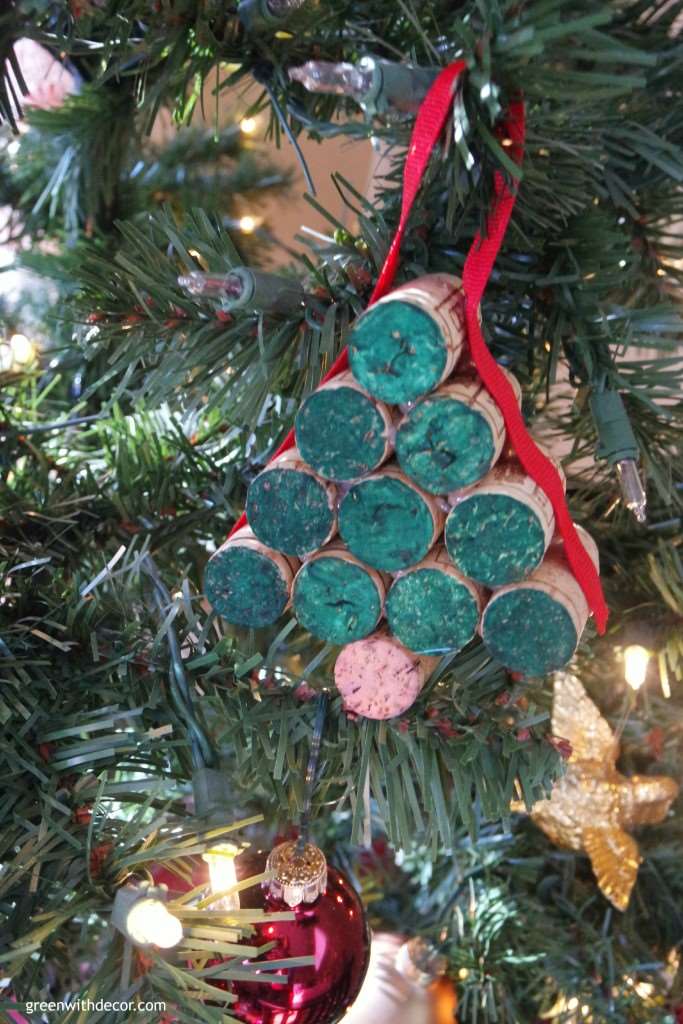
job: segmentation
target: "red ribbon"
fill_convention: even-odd
[[[549,497],[563,541],[566,557],[594,615],[598,631],[604,633],[608,615],[598,572],[580,538],[569,513],[560,476],[552,461],[540,451],[528,432],[511,386],[487,347],[479,322],[479,305],[505,234],[516,199],[516,191],[509,187],[502,172],[496,170],[494,178],[494,201],[487,221],[486,236],[476,235],[465,262],[463,273],[466,318],[471,358],[485,386],[500,408],[517,457],[527,473]],[[443,69],[432,84],[417,114],[404,167],[402,205],[399,223],[368,305],[372,305],[390,290],[398,267],[400,247],[411,210],[418,193],[430,158],[452,106],[455,83],[467,64],[461,59]],[[512,102],[504,125],[510,156],[521,166],[525,134],[525,109],[522,99]],[[325,383],[348,368],[348,352],[345,348],[320,383]],[[295,433],[293,428],[269,461],[295,446]],[[246,524],[246,517],[243,513],[229,535]]]

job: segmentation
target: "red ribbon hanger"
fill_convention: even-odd
[[[510,441],[523,468],[545,493],[552,504],[557,526],[563,539],[566,558],[594,616],[599,633],[605,633],[608,613],[598,572],[581,540],[570,515],[559,473],[550,459],[542,453],[528,432],[511,386],[490,352],[483,336],[479,321],[479,305],[504,237],[516,199],[516,188],[510,188],[501,171],[496,171],[494,178],[494,198],[487,222],[485,238],[477,233],[467,256],[463,272],[463,286],[468,337],[471,358],[485,386],[501,409]],[[374,304],[390,290],[398,267],[400,248],[411,210],[418,193],[432,152],[451,110],[456,82],[466,67],[466,62],[460,59],[441,71],[430,88],[417,114],[404,167],[402,205],[399,223],[368,305]],[[510,142],[509,153],[518,165],[522,164],[525,133],[525,106],[519,98],[510,104],[504,127]],[[345,347],[321,382],[325,383],[348,368],[348,352]],[[293,428],[268,462],[295,446],[295,433]],[[230,532],[230,536],[247,523],[244,512]]]

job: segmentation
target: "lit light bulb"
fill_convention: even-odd
[[[222,893],[236,885],[237,881],[235,858],[239,851],[239,847],[229,842],[223,842],[214,846],[203,854],[203,859],[208,865],[211,892],[215,895]],[[211,902],[211,909],[231,910],[240,908],[239,893],[233,893]]]
[[[18,333],[10,337],[9,342],[14,362],[20,365],[26,365],[32,362],[35,357],[35,346],[24,334]]]
[[[644,647],[638,644],[634,644],[626,647],[623,654],[624,662],[624,674],[627,684],[636,692],[641,688],[646,678],[648,666],[650,659],[650,652]]]
[[[245,215],[239,218],[238,224],[240,231],[246,234],[250,234],[254,232],[258,226],[258,222],[257,219],[250,215]]]
[[[245,117],[240,122],[239,126],[242,133],[249,135],[255,133],[257,126],[257,120],[253,117]]]
[[[172,948],[180,942],[183,936],[183,931],[181,921],[168,911],[161,900],[154,898],[141,898],[134,903],[128,913],[126,920],[126,928],[130,937],[133,941],[142,945],[152,944],[164,949]]]

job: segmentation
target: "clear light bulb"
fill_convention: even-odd
[[[234,886],[238,882],[235,863],[235,858],[239,852],[239,847],[229,842],[223,842],[214,846],[203,854],[203,858],[208,865],[211,892],[215,895],[224,892]],[[239,893],[233,893],[211,903],[210,909],[229,910],[240,909]]]
[[[626,458],[616,462],[616,470],[624,504],[634,516],[639,523],[645,523],[647,519],[647,498],[636,461],[630,458]]]
[[[237,299],[241,297],[244,290],[244,283],[238,275],[229,273],[225,274],[209,274],[198,271],[192,271],[178,277],[178,284],[191,295],[203,295],[209,298],[227,299]]]
[[[179,919],[169,912],[161,900],[154,898],[143,898],[136,901],[129,911],[126,920],[126,928],[132,940],[142,945],[152,944],[164,949],[172,948],[180,942],[183,936],[182,924]]]
[[[364,66],[359,66],[348,63],[336,63],[312,60],[298,67],[290,68],[288,73],[291,80],[299,82],[310,92],[346,95],[358,100],[362,99],[372,86],[372,70]]]
[[[627,684],[636,692],[640,689],[645,681],[651,654],[643,645],[635,644],[626,647],[623,654],[624,660],[624,674]]]

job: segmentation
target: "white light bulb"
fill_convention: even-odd
[[[253,216],[245,215],[239,218],[239,230],[246,234],[249,234],[254,232],[258,226],[258,221]]]
[[[646,678],[648,666],[650,659],[650,652],[644,647],[638,644],[634,644],[626,647],[623,654],[624,660],[624,674],[627,684],[636,692],[641,688]]]
[[[211,892],[215,895],[226,891],[236,885],[237,881],[235,858],[239,851],[239,847],[229,842],[223,842],[214,846],[203,854],[203,858],[208,865]],[[240,908],[239,893],[234,893],[211,902],[211,908],[227,910]]]
[[[35,357],[35,346],[25,335],[18,333],[10,337],[9,342],[14,362],[21,365],[26,365],[32,362]]]
[[[144,945],[152,944],[164,949],[172,948],[180,942],[183,936],[183,931],[181,921],[168,911],[161,900],[154,898],[142,898],[134,903],[127,915],[126,922],[126,928],[132,940],[137,943]]]
[[[251,117],[246,117],[241,120],[239,125],[240,129],[243,133],[248,135],[253,134],[256,130],[257,126],[257,122],[255,118]]]

